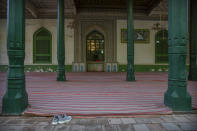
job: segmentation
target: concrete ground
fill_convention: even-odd
[[[0,131],[197,131],[197,114],[179,114],[175,115],[170,115],[140,116],[136,116],[120,117],[116,116],[114,119],[113,116],[109,117],[79,117],[75,116],[69,123],[65,124],[51,125],[51,123],[52,117],[37,117],[19,116],[15,117],[5,116],[0,116]]]

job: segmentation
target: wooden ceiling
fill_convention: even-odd
[[[65,0],[65,16],[69,16],[71,17],[83,11],[87,11],[90,10],[94,11],[99,11],[101,12],[105,10],[109,10],[113,12],[113,10],[119,10],[126,13],[127,4],[127,0]],[[57,18],[57,0],[26,0],[26,18],[32,19],[47,18]],[[167,0],[134,0],[134,13],[140,13],[145,15],[143,16],[148,16],[152,15],[153,10],[155,10],[154,13],[155,12],[160,9],[158,6],[161,5],[162,1],[165,1],[162,3],[167,3]],[[0,0],[0,18],[6,18],[7,6],[7,0]],[[165,8],[164,12],[167,12]],[[156,11],[155,9],[157,7]]]
[[[126,10],[127,6],[127,0],[75,0],[75,3],[78,10],[82,9],[86,8],[85,9],[89,8],[106,9],[121,9]],[[134,0],[134,10],[136,13],[140,12],[147,13],[149,12],[160,3],[161,0]]]

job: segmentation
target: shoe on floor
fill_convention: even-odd
[[[59,121],[58,122],[59,124],[68,123],[70,120],[71,122],[72,117],[70,116],[65,115],[67,114],[60,114],[59,116],[58,114]]]
[[[52,124],[53,125],[57,125],[59,121],[59,119],[58,115],[56,115],[53,117]]]

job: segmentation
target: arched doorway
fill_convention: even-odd
[[[87,67],[87,71],[104,71],[105,52],[104,38],[103,34],[99,33],[101,32],[95,31],[93,31],[87,35],[86,40],[86,57]]]
[[[51,63],[52,63],[52,36],[50,32],[46,29],[42,27],[43,28],[38,29],[34,34],[33,39],[34,37],[33,42],[33,63],[43,64],[48,63],[46,64]]]
[[[168,63],[168,31],[166,30],[161,30],[157,32],[155,36],[155,63]]]

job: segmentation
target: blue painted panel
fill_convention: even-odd
[[[80,67],[80,71],[83,72],[84,72],[84,65],[81,65]]]
[[[74,65],[74,72],[78,72],[78,65]]]
[[[115,63],[113,66],[113,72],[117,72],[117,65]]]
[[[111,67],[108,63],[107,68],[107,72],[111,72]]]

